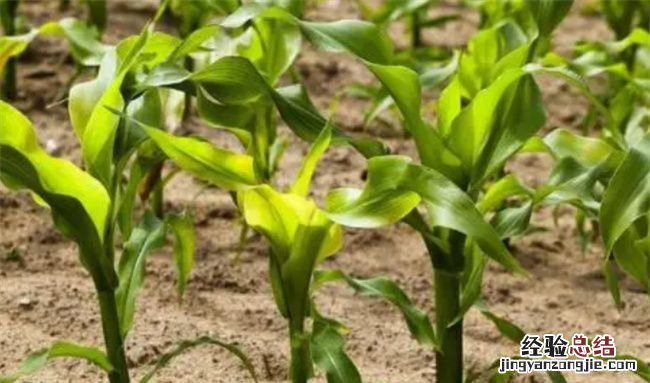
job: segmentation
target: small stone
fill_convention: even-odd
[[[23,308],[24,309],[30,309],[34,306],[35,302],[31,299],[28,297],[23,297],[19,299],[18,302],[19,307]]]

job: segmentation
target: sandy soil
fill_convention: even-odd
[[[264,382],[286,381],[287,347],[285,322],[276,311],[267,281],[267,261],[262,240],[252,240],[238,263],[233,262],[240,228],[236,211],[225,193],[210,188],[194,200],[202,185],[183,174],[174,180],[166,196],[168,210],[193,209],[198,233],[197,263],[183,306],[176,302],[169,250],[163,250],[151,256],[133,330],[128,342],[129,362],[140,377],[150,362],[180,339],[209,334],[238,343],[251,356]],[[620,352],[632,353],[648,361],[650,354],[649,326],[650,306],[646,295],[630,283],[624,283],[625,308],[619,313],[613,305],[600,272],[601,247],[596,242],[582,255],[574,231],[571,210],[563,209],[556,227],[548,210],[537,212],[534,223],[548,230],[514,242],[513,251],[531,274],[529,279],[513,276],[492,264],[485,279],[483,298],[496,311],[533,333],[609,333],[615,337]],[[10,372],[27,353],[60,338],[101,345],[101,332],[92,283],[77,261],[75,246],[54,231],[47,212],[37,207],[26,194],[10,194],[0,188],[0,372]],[[433,353],[412,341],[399,313],[381,301],[358,296],[342,286],[326,287],[317,297],[321,310],[349,324],[348,349],[367,382],[417,383],[434,381]],[[430,267],[419,237],[403,224],[380,230],[347,230],[344,250],[324,266],[342,268],[360,277],[386,275],[396,279],[420,305],[432,312]],[[67,121],[66,105],[50,106],[72,72],[63,43],[41,39],[20,59],[20,100],[15,104],[33,120],[42,142],[62,156],[78,160],[79,146]],[[317,53],[307,46],[297,64],[315,101],[322,106],[349,82],[372,79],[362,67],[347,57]],[[246,375],[237,361],[222,350],[205,347],[183,355],[155,381],[160,382],[246,382]],[[491,323],[473,310],[466,318],[465,340],[467,367],[479,373],[500,356],[516,354],[518,347],[497,334]],[[332,187],[360,184],[365,161],[347,148],[332,148],[318,168],[314,183],[316,197],[321,197]],[[556,80],[541,78],[550,117],[548,127],[576,127],[585,112],[585,101]],[[109,42],[138,31],[154,9],[149,2],[112,1]],[[575,12],[558,28],[555,45],[565,54],[578,39],[609,38],[609,33],[601,21]],[[103,377],[84,362],[60,360],[24,382],[101,382]],[[447,47],[460,48],[476,28],[477,15],[469,13],[462,20],[426,34],[427,42]],[[530,184],[539,184],[548,172],[550,161],[544,157],[528,156],[516,159],[509,167]],[[276,183],[286,186],[298,167],[307,146],[293,137]],[[350,131],[362,131],[361,100],[346,97],[339,108],[338,123]],[[359,17],[351,0],[327,0],[309,15],[313,18]],[[28,2],[24,7],[34,25],[56,15],[54,2]],[[631,375],[591,375],[567,375],[569,382],[640,382]],[[414,155],[412,145],[393,134],[371,129],[373,133],[382,135],[395,152]],[[231,139],[192,120],[188,130],[204,134],[221,143]],[[544,377],[527,377],[516,381],[541,382]],[[443,5],[442,12],[453,12],[455,5]],[[400,27],[391,32],[399,39]]]

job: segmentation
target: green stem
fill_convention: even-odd
[[[185,93],[185,102],[182,119],[183,122],[187,122],[191,118],[192,108],[192,98],[189,93]],[[192,72],[194,69],[194,62],[192,58],[187,55],[184,59],[184,66],[187,71]]]
[[[434,268],[434,289],[436,329],[440,346],[436,353],[436,383],[462,383],[463,379],[463,320],[457,320],[461,313],[461,274],[463,269],[465,236],[457,232],[449,231],[447,239],[449,250],[448,254],[444,254],[434,245],[428,247]],[[453,322],[453,326],[448,325]]]
[[[151,203],[152,209],[157,218],[163,219],[164,215],[164,189],[163,184],[161,179],[158,179],[154,187],[152,195]]]
[[[447,327],[460,313],[460,280],[459,275],[451,274],[441,270],[435,270],[434,274],[435,280],[435,292],[436,310],[435,314],[437,332],[440,340],[440,350],[436,352],[436,374],[438,383],[462,383],[463,377],[463,320],[457,321],[453,326]]]
[[[15,100],[17,96],[16,73],[16,59],[12,58],[8,60],[5,70],[2,91],[2,96],[7,100]]]
[[[0,18],[5,36],[12,36],[16,34],[15,26],[17,13],[18,1],[16,0],[11,0],[0,4]],[[17,97],[16,73],[17,62],[15,57],[8,60],[5,68],[2,89],[2,97],[8,100],[13,100]]]
[[[423,44],[422,38],[421,21],[421,10],[415,10],[411,16],[411,41],[412,49],[420,48]]]
[[[121,332],[115,296],[115,292],[111,290],[106,291],[98,291],[98,295],[100,307],[102,326],[106,350],[108,358],[114,369],[109,375],[109,383],[129,383],[130,379],[129,377],[124,346],[124,341]]]
[[[289,376],[292,383],[307,383],[312,374],[312,365],[308,338],[304,332],[304,320],[290,320],[290,343],[291,355]]]

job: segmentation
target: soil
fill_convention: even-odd
[[[141,377],[153,360],[177,341],[207,334],[239,344],[251,358],[264,382],[283,382],[287,374],[287,329],[272,300],[267,277],[267,260],[262,240],[253,237],[238,262],[234,262],[241,224],[227,193],[209,188],[183,174],[173,180],[166,195],[167,210],[192,209],[198,234],[197,262],[184,302],[180,305],[175,297],[174,274],[168,249],[152,255],[147,267],[145,286],[139,298],[134,327],[128,341],[128,356],[135,375]],[[491,263],[484,282],[483,298],[495,313],[506,317],[532,333],[596,334],[607,333],[615,337],[618,350],[650,361],[650,308],[647,295],[627,280],[623,285],[624,309],[616,311],[600,271],[602,248],[596,241],[583,253],[576,237],[571,209],[560,209],[556,224],[549,209],[538,211],[533,222],[546,230],[513,242],[513,252],[531,274],[529,278],[514,276]],[[93,286],[77,259],[75,246],[54,230],[47,212],[36,205],[26,193],[10,193],[0,187],[0,372],[11,372],[27,354],[59,338],[101,346],[101,331]],[[317,296],[320,309],[350,326],[347,349],[367,382],[402,383],[432,382],[435,377],[433,351],[416,345],[397,310],[382,301],[358,296],[343,286],[328,286]],[[345,248],[324,266],[344,269],[358,277],[385,275],[396,279],[418,304],[432,313],[430,265],[420,238],[402,223],[380,230],[346,230]],[[58,155],[78,161],[79,146],[68,122],[65,103],[55,103],[73,71],[65,45],[55,40],[39,38],[19,60],[20,99],[14,104],[33,121],[43,144]],[[305,46],[297,65],[316,104],[326,109],[332,97],[353,81],[371,82],[371,76],[355,61],[342,55],[324,54]],[[222,350],[203,346],[180,357],[157,378],[156,382],[247,382],[247,376],[237,360]],[[467,367],[473,372],[485,371],[498,357],[517,354],[518,346],[500,336],[491,323],[475,310],[465,320],[465,343]],[[351,149],[336,147],[328,152],[314,179],[314,195],[318,200],[331,188],[361,184],[365,161]],[[550,118],[547,127],[576,127],[586,112],[586,101],[556,80],[540,78]],[[107,41],[111,42],[137,32],[156,9],[157,1],[112,0]],[[582,13],[579,2],[555,34],[555,46],[567,55],[574,41],[607,39],[612,36],[599,18]],[[103,377],[92,367],[80,361],[58,360],[24,382],[103,382]],[[459,49],[476,30],[477,14],[464,10],[462,19],[425,34],[426,43]],[[547,157],[529,155],[516,158],[508,167],[532,185],[544,182],[551,163]],[[360,17],[353,0],[326,0],[308,15],[315,20]],[[288,185],[308,147],[284,130],[291,143],[281,165],[277,185]],[[344,96],[336,120],[345,130],[362,131],[362,100]],[[35,25],[60,16],[56,2],[34,1],[21,5],[29,21]],[[412,145],[402,138],[398,126],[389,129],[370,126],[370,133],[382,136],[395,152],[415,155]],[[568,382],[636,382],[640,379],[629,375],[567,375]],[[234,140],[191,119],[186,129],[230,146]],[[444,2],[435,12],[454,12],[458,6]],[[517,382],[542,382],[544,376],[517,377]],[[394,39],[403,40],[399,24],[392,31]]]

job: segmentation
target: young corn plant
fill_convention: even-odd
[[[291,382],[304,383],[314,376],[314,364],[324,371],[328,382],[361,382],[361,374],[344,350],[344,326],[335,320],[325,317],[317,308],[313,299],[320,286],[335,281],[344,281],[361,294],[388,299],[401,310],[411,331],[419,341],[435,346],[434,331],[426,314],[416,308],[396,284],[384,277],[364,280],[351,278],[339,270],[317,270],[317,266],[342,247],[342,228],[330,216],[329,212],[323,210],[307,197],[312,176],[319,159],[327,148],[332,138],[331,128],[324,127],[307,155],[292,187],[286,192],[278,191],[268,184],[263,184],[255,171],[254,160],[251,155],[223,150],[199,138],[173,136],[145,125],[145,130],[162,151],[180,167],[196,177],[228,191],[236,192],[236,201],[247,224],[266,238],[269,244],[269,277],[274,299],[279,312],[287,321],[290,356],[288,374]]]
[[[147,209],[137,224],[133,224],[135,190],[145,174],[141,158],[134,160],[130,173],[125,171],[136,152],[150,152],[141,136],[143,132],[121,122],[114,110],[154,121],[159,114],[146,101],[146,95],[133,100],[123,93],[129,78],[144,65],[160,62],[182,44],[160,44],[171,41],[165,35],[153,33],[146,26],[141,35],[128,38],[105,53],[98,79],[73,87],[70,97],[70,118],[81,145],[86,172],[67,161],[49,156],[39,145],[31,124],[26,117],[6,103],[0,103],[0,177],[5,185],[12,189],[25,189],[31,192],[38,203],[50,209],[56,226],[62,233],[77,243],[81,263],[93,279],[98,298],[105,347],[104,351],[67,342],[59,342],[30,356],[16,373],[0,378],[0,382],[12,382],[42,367],[49,359],[57,357],[81,357],[102,368],[111,383],[128,383],[130,379],[124,345],[134,319],[137,296],[142,285],[147,255],[164,244],[167,231],[176,235],[175,262],[179,274],[178,290],[182,293],[191,270],[194,242],[191,222],[187,216],[159,217]],[[195,341],[183,343],[169,354],[163,355],[158,363],[142,381],[146,381],[172,358],[187,348],[205,344],[215,344],[226,348],[238,356],[255,379],[254,371],[245,356],[234,345],[203,336]],[[119,258],[115,255],[115,247],[120,233],[124,246]]]
[[[421,118],[420,82],[416,73],[406,67],[394,65],[392,46],[386,35],[373,24],[347,20],[329,23],[302,21],[277,9],[245,7],[237,12],[249,18],[273,18],[297,25],[314,44],[329,51],[346,51],[358,57],[387,89],[404,118],[404,123],[415,142],[422,165],[415,165],[400,157],[378,157],[369,160],[368,183],[363,191],[344,190],[331,196],[327,209],[334,220],[351,226],[376,227],[402,219],[420,232],[428,250],[434,269],[437,337],[436,362],[438,382],[461,382],[463,378],[462,317],[480,298],[481,276],[488,256],[510,270],[521,272],[520,266],[503,245],[502,240],[525,232],[534,203],[528,203],[516,209],[505,209],[499,205],[481,204],[487,186],[501,178],[503,165],[533,137],[546,120],[540,93],[532,77],[536,73],[549,73],[566,79],[591,96],[578,77],[569,72],[528,64],[535,55],[537,40],[548,37],[567,11],[566,5],[542,1],[532,16],[538,28],[537,36],[529,40],[525,34],[512,34],[512,28],[504,24],[483,32],[472,49],[460,58],[459,70],[439,100],[437,130]],[[324,122],[304,94],[268,90],[286,123],[301,137],[311,141]],[[494,208],[492,225],[485,223],[482,213]],[[413,208],[421,200],[425,203],[426,216]],[[483,310],[503,331],[501,319]],[[384,203],[389,198],[400,198],[401,204]],[[382,153],[366,152],[368,158]]]
[[[8,100],[14,99],[17,95],[15,68],[17,59],[37,36],[55,37],[64,39],[68,44],[70,52],[75,64],[75,73],[70,80],[70,85],[85,69],[98,67],[103,56],[110,47],[98,41],[99,36],[94,28],[90,28],[84,22],[74,18],[65,18],[58,21],[47,22],[24,33],[9,35],[0,35],[0,72],[5,74],[4,80],[0,85],[0,96]],[[7,9],[15,2],[5,0],[0,3],[0,15],[7,13]],[[69,85],[63,90],[67,93]]]

